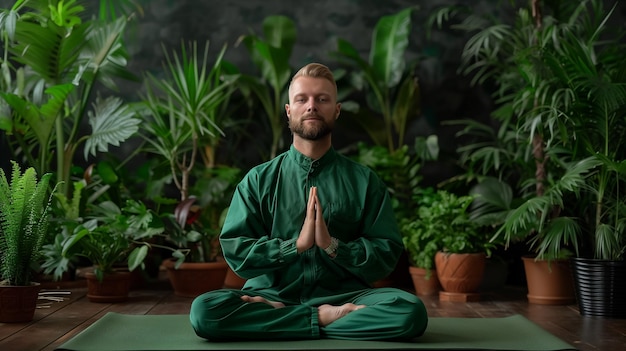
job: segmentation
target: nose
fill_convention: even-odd
[[[316,102],[315,98],[310,98],[308,101],[307,112],[313,112],[313,111],[317,112],[317,109]]]

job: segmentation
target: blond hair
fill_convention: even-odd
[[[335,88],[335,94],[337,90],[337,85],[332,72],[328,67],[322,64],[318,63],[310,63],[303,67],[298,71],[294,75],[291,80],[289,87],[291,90],[291,86],[296,79],[300,77],[322,78],[327,80],[331,82]]]

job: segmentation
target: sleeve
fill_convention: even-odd
[[[404,248],[399,230],[392,207],[390,196],[385,186],[379,178],[370,179],[362,220],[362,234],[355,239],[346,242],[340,241],[336,256],[333,261],[359,278],[370,283],[388,276],[394,269]]]
[[[258,176],[254,173],[249,173],[236,188],[220,236],[220,242],[225,260],[234,272],[244,278],[252,278],[281,268],[297,259],[296,239],[284,240],[277,238],[271,238],[268,227],[263,223],[263,212],[260,202],[261,196],[258,191]]]

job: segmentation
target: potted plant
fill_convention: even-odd
[[[440,248],[435,255],[435,269],[443,290],[439,292],[440,300],[449,301],[474,301],[479,299],[478,289],[483,280],[483,276],[486,258],[490,253],[495,244],[491,242],[491,234],[469,218],[469,208],[475,197],[468,195],[459,196],[440,188],[437,192],[437,198],[429,206],[424,208],[425,215],[433,216],[437,225],[436,232]]]
[[[12,160],[13,169],[10,182],[2,169],[0,169],[0,316],[0,322],[29,322],[33,317],[40,288],[39,283],[32,282],[33,268],[40,264],[41,256],[41,249],[49,223],[50,199],[47,195],[49,191],[49,185],[52,174],[44,174],[38,182],[36,172],[33,167],[27,168],[22,174],[18,164]]]
[[[130,287],[130,272],[142,266],[150,248],[159,245],[151,243],[150,239],[163,233],[164,227],[160,217],[153,211],[148,209],[142,202],[134,200],[127,200],[125,206],[121,208],[111,201],[104,201],[92,207],[90,212],[85,222],[77,226],[72,234],[62,244],[62,256],[75,255],[87,258],[93,265],[93,272],[87,272],[88,290],[87,296],[91,302],[118,302],[127,300]],[[185,254],[177,252],[177,257]],[[119,269],[121,263],[123,268]]]
[[[438,294],[441,288],[435,269],[435,255],[442,248],[439,233],[442,227],[449,224],[442,221],[445,219],[437,214],[437,208],[431,207],[434,202],[440,200],[441,196],[441,192],[435,192],[434,188],[427,188],[414,195],[417,205],[417,216],[411,219],[404,217],[399,223],[404,245],[408,254],[409,264],[409,270],[413,283],[414,288],[417,295],[433,295]]]
[[[473,15],[457,27],[473,33],[463,53],[464,71],[473,74],[475,83],[494,82],[497,88],[494,94],[499,105],[493,115],[500,124],[503,131],[510,130],[518,137],[510,142],[525,157],[516,159],[535,166],[515,175],[520,181],[516,187],[522,202],[510,210],[498,234],[508,241],[515,240],[527,241],[535,255],[534,259],[524,261],[529,265],[546,258],[545,269],[550,275],[556,271],[555,267],[562,267],[566,277],[570,276],[568,256],[590,255],[590,252],[623,252],[624,242],[620,216],[612,210],[623,207],[611,189],[619,189],[619,155],[623,154],[621,147],[624,100],[621,31],[605,37],[610,15],[615,8],[605,11],[601,1],[588,1],[574,4],[533,2],[530,8],[519,8],[513,25],[502,23],[491,25]],[[491,172],[496,169],[504,149],[483,147],[477,142],[468,159],[482,161]],[[539,297],[529,289],[529,298],[538,303],[570,303],[574,301],[573,282],[564,278],[560,283],[563,293],[560,297]],[[435,17],[441,19],[458,11],[442,11]],[[498,140],[512,134],[497,133]]]
[[[223,196],[229,199],[227,189],[222,187],[224,181],[230,185],[238,171],[235,167],[219,166],[215,160],[218,147],[225,134],[223,128],[231,117],[223,110],[234,90],[238,76],[223,59],[227,46],[222,47],[213,65],[208,68],[208,58],[209,42],[205,44],[204,54],[199,54],[196,42],[191,42],[188,48],[183,45],[180,56],[175,53],[171,56],[166,52],[165,77],[159,78],[152,75],[147,76],[145,98],[139,112],[145,122],[140,132],[146,141],[146,151],[162,158],[170,172],[169,178],[175,185],[180,196],[171,213],[166,209],[159,212],[167,219],[165,236],[178,249],[184,249],[189,253],[185,258],[185,265],[180,260],[175,264],[169,259],[163,260],[175,290],[178,295],[191,296],[207,291],[198,283],[214,279],[218,287],[222,286],[228,265],[219,260],[219,243],[216,239],[219,229],[220,210],[215,200],[219,198],[213,190],[224,190]],[[176,283],[189,280],[197,287],[193,292],[179,288]],[[202,274],[197,278],[172,278],[180,274],[189,275],[188,270]]]

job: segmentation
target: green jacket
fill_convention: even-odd
[[[368,288],[371,282],[384,278],[393,270],[402,251],[403,246],[386,187],[373,171],[338,153],[332,148],[319,160],[310,159],[291,146],[290,150],[263,164],[251,169],[236,189],[220,237],[224,256],[230,267],[239,275],[248,279],[244,289],[269,293],[285,301],[304,302],[312,298],[328,296]],[[340,241],[336,257],[332,258],[316,246],[298,255],[295,243],[303,224],[309,191],[311,186],[316,186],[326,224],[331,235]]]

